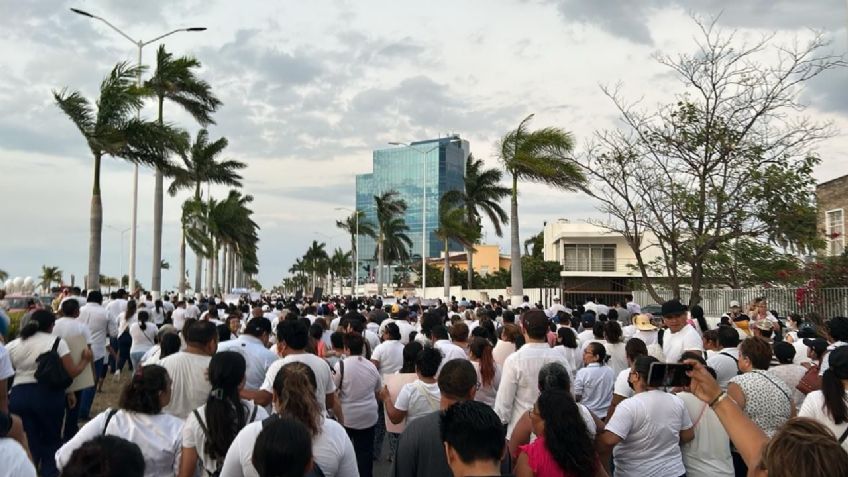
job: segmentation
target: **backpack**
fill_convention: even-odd
[[[57,350],[61,338],[57,337],[50,351],[43,353],[36,358],[37,368],[34,375],[38,383],[44,384],[53,390],[64,390],[72,384],[73,379],[65,369]]]
[[[210,472],[204,468],[205,471],[209,477],[220,477],[223,465],[223,458],[219,457],[216,461],[216,469],[214,472]],[[208,432],[207,428],[202,419],[200,414],[196,408],[193,413],[203,433],[205,439],[208,440]],[[257,412],[259,406],[254,404],[253,410],[247,422],[248,424],[254,422]]]
[[[313,466],[312,470],[308,473],[303,475],[305,477],[325,477],[325,475],[318,464],[318,463],[313,460]],[[273,414],[262,421],[262,428],[264,429],[271,423],[275,420],[281,417],[277,414]]]

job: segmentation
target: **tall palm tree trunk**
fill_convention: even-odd
[[[523,291],[523,282],[520,241],[519,232],[517,189],[518,176],[513,173],[510,218],[511,254],[511,301],[513,306],[517,306],[522,303]]]
[[[161,290],[161,266],[162,244],[163,208],[164,193],[163,186],[164,179],[163,174],[160,168],[156,166],[155,171],[154,203],[153,248],[151,286],[151,291],[154,299],[159,299]],[[163,125],[163,107],[164,99],[161,95],[158,99],[158,121],[160,126]]]
[[[445,245],[444,252],[445,250],[444,267],[443,283],[444,287],[444,297],[449,300],[450,294],[451,279],[450,272],[449,240],[445,240]]]
[[[474,274],[473,265],[473,247],[466,247],[467,269],[467,289],[473,289],[473,272]]]
[[[383,285],[382,281],[383,275],[383,236],[381,232],[380,236],[380,240],[378,244],[378,256],[377,279],[377,291],[378,295],[382,296],[383,292]]]
[[[90,209],[90,234],[89,251],[88,278],[87,288],[90,290],[99,290],[100,286],[99,282],[101,255],[102,228],[103,216],[102,203],[100,191],[100,173],[101,157],[95,154],[94,181]]]
[[[350,275],[351,283],[351,296],[354,296],[356,293],[354,286],[357,280],[355,279],[357,271],[357,267],[356,260],[357,256],[356,251],[356,235],[352,233],[351,248],[351,277]]]
[[[203,257],[199,252],[195,252],[196,257],[195,264],[195,279],[194,292],[196,295],[201,293],[202,287],[202,273]]]
[[[186,265],[186,250],[185,231],[185,227],[181,226],[181,234],[178,269],[178,290],[179,298],[183,299],[186,287],[185,279]]]

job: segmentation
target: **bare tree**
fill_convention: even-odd
[[[830,123],[817,123],[804,116],[800,94],[805,82],[830,69],[846,66],[845,58],[824,52],[829,43],[818,33],[804,44],[775,45],[773,35],[764,36],[752,44],[739,44],[735,31],[721,32],[714,21],[708,24],[696,20],[700,33],[695,54],[657,55],[657,61],[671,70],[685,86],[672,102],[649,112],[641,107],[640,101],[627,102],[619,87],[601,89],[618,109],[625,129],[598,132],[586,151],[576,160],[589,181],[582,190],[600,202],[599,209],[609,217],[596,223],[623,235],[635,253],[637,266],[652,297],[660,302],[655,276],[664,275],[663,283],[679,298],[682,285],[691,287],[691,306],[699,302],[704,276],[704,261],[712,251],[743,237],[755,238],[801,252],[813,249],[817,244],[812,169],[820,161],[813,150],[819,141],[834,134]],[[659,254],[645,254],[647,247],[658,247]]]

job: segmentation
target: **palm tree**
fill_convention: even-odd
[[[241,278],[241,274],[249,275],[257,272],[256,249],[258,241],[258,226],[251,218],[253,212],[247,206],[254,198],[249,195],[242,195],[238,190],[230,190],[226,199],[221,201],[210,200],[206,225],[209,235],[205,253],[210,257],[207,292],[212,293],[219,291],[221,285],[218,281],[219,269],[223,269],[223,274],[226,278],[223,288],[230,288],[229,279],[239,272],[239,286],[245,285],[249,280]],[[224,250],[225,266],[221,266],[218,254],[220,250]],[[236,261],[240,263],[239,267],[234,266]]]
[[[58,106],[76,126],[85,139],[94,160],[94,177],[90,210],[90,238],[87,289],[98,289],[101,257],[102,221],[103,214],[100,185],[101,160],[105,156],[119,157],[134,163],[163,166],[168,151],[174,147],[179,136],[173,128],[137,118],[135,114],[143,104],[144,90],[134,86],[141,67],[131,67],[124,63],[118,63],[100,85],[100,94],[95,107],[78,91],[70,92],[66,89],[52,92]]]
[[[4,270],[0,269],[0,281],[5,281],[7,278],[8,280],[8,273]]]
[[[304,278],[305,269],[305,265],[302,259],[298,257],[292,265],[288,271],[290,273],[295,274],[295,279],[296,283],[301,284]]]
[[[468,214],[463,205],[452,201],[446,194],[439,202],[439,220],[438,227],[434,232],[437,237],[444,242],[444,297],[450,297],[450,258],[449,245],[452,240],[457,242],[466,249],[469,257],[474,250],[473,246],[480,237],[480,228],[467,222]]]
[[[205,223],[207,215],[207,204],[200,199],[193,198],[189,198],[182,205],[181,225],[182,229],[180,245],[179,264],[179,273],[183,278],[179,284],[179,295],[183,296],[187,287],[186,272],[186,244],[200,256],[209,248],[208,242],[205,231]],[[199,278],[200,272],[197,270],[196,283],[194,289],[196,293],[200,292]]]
[[[392,227],[403,232],[408,231],[408,228],[402,218],[398,218],[407,210],[407,205],[405,201],[399,197],[399,193],[395,190],[390,190],[378,196],[374,196],[375,206],[377,214],[377,224],[378,228],[377,239],[377,248],[376,252],[378,263],[377,275],[378,295],[382,295],[383,289],[383,264],[387,256],[386,249],[387,242],[391,240],[397,244],[397,238],[386,232]],[[411,246],[411,240],[408,245]]]
[[[49,293],[52,287],[53,281],[62,284],[63,274],[59,267],[49,267],[42,264],[40,278],[40,285],[44,293]]]
[[[341,279],[344,275],[345,271],[351,266],[351,252],[345,252],[340,248],[337,247],[334,251],[332,256],[330,256],[329,260],[330,282],[329,291],[332,295],[334,288],[333,289],[336,275],[340,277],[340,294],[343,294],[343,280]],[[351,284],[353,279],[351,275]]]
[[[518,207],[518,181],[522,180],[541,183],[564,190],[575,190],[586,180],[582,173],[569,158],[574,142],[572,135],[562,129],[551,127],[530,131],[529,122],[533,117],[532,113],[522,121],[516,129],[509,132],[499,141],[499,158],[512,179],[510,221],[511,231],[511,274],[512,302],[514,306],[520,304],[523,294],[523,280],[521,264],[521,244],[519,234]]]
[[[204,127],[214,123],[211,115],[221,103],[212,93],[210,85],[196,76],[194,71],[202,66],[199,61],[189,56],[174,58],[171,53],[167,53],[163,44],[157,50],[156,69],[152,77],[144,83],[151,96],[156,97],[158,110],[158,124],[164,125],[163,112],[165,99],[178,105]],[[153,262],[151,287],[154,297],[158,297],[161,287],[161,253],[163,210],[163,182],[166,169],[158,166],[155,171]]]
[[[411,258],[410,252],[412,245],[412,240],[408,234],[410,230],[403,217],[396,217],[385,223],[383,228],[385,238],[383,242],[383,249],[384,261],[389,269],[389,273],[383,277],[387,283],[392,279],[391,270],[392,264],[398,262],[408,262]]]
[[[315,240],[314,239],[304,256],[304,261],[307,265],[307,270],[312,274],[312,292],[314,293],[316,286],[316,279],[319,272],[325,269],[325,263],[329,258],[329,257],[326,251],[326,243],[322,242],[320,243]]]
[[[201,186],[205,184],[216,184],[237,187],[241,187],[241,177],[237,171],[246,167],[244,163],[233,160],[218,161],[217,158],[228,145],[227,139],[223,137],[211,142],[207,129],[202,129],[197,133],[194,143],[190,145],[186,151],[182,151],[180,155],[185,168],[176,169],[173,182],[169,186],[168,193],[173,197],[179,190],[188,189],[194,189],[194,199],[200,201],[202,197]],[[196,256],[195,271],[195,291],[199,292],[201,288],[201,275],[202,261],[204,257],[202,250],[191,247]],[[181,247],[181,262],[185,264],[185,248],[183,243]],[[185,270],[180,270],[182,277]],[[183,288],[179,293],[185,293]]]
[[[377,234],[373,224],[365,219],[363,211],[357,210],[343,220],[336,220],[336,227],[349,233],[351,238],[351,256],[355,259],[357,251],[357,231],[360,236],[364,236],[376,238]],[[351,262],[351,280],[357,273],[355,260]]]
[[[503,174],[501,170],[496,168],[485,169],[483,161],[475,158],[470,153],[466,160],[464,184],[464,190],[456,190],[448,191],[445,195],[450,202],[462,205],[466,209],[466,226],[480,228],[483,213],[487,216],[494,227],[497,236],[502,237],[503,233],[501,225],[508,223],[508,215],[499,203],[510,195],[510,188],[501,185]],[[467,263],[467,285],[468,289],[473,289],[473,253],[470,247],[466,247]]]

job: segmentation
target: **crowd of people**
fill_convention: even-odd
[[[35,308],[24,316],[18,336],[0,346],[0,476],[286,476],[369,477],[386,453],[394,476],[640,476],[848,476],[848,318],[789,315],[783,319],[760,298],[744,309],[737,302],[712,326],[698,305],[689,308],[675,299],[663,303],[657,315],[644,314],[631,297],[609,305],[592,300],[577,305],[555,301],[548,309],[526,300],[513,308],[500,298],[482,302],[452,298],[424,304],[420,300],[338,297],[311,300],[277,296],[183,299],[116,292],[107,299],[97,290],[84,294],[71,290],[56,299],[55,310]],[[117,404],[91,416],[93,402],[108,376],[116,376],[123,387]],[[91,373],[91,384],[79,390],[71,385],[82,373]],[[668,370],[682,370],[683,375],[667,382]],[[74,342],[85,346],[72,353]]]

